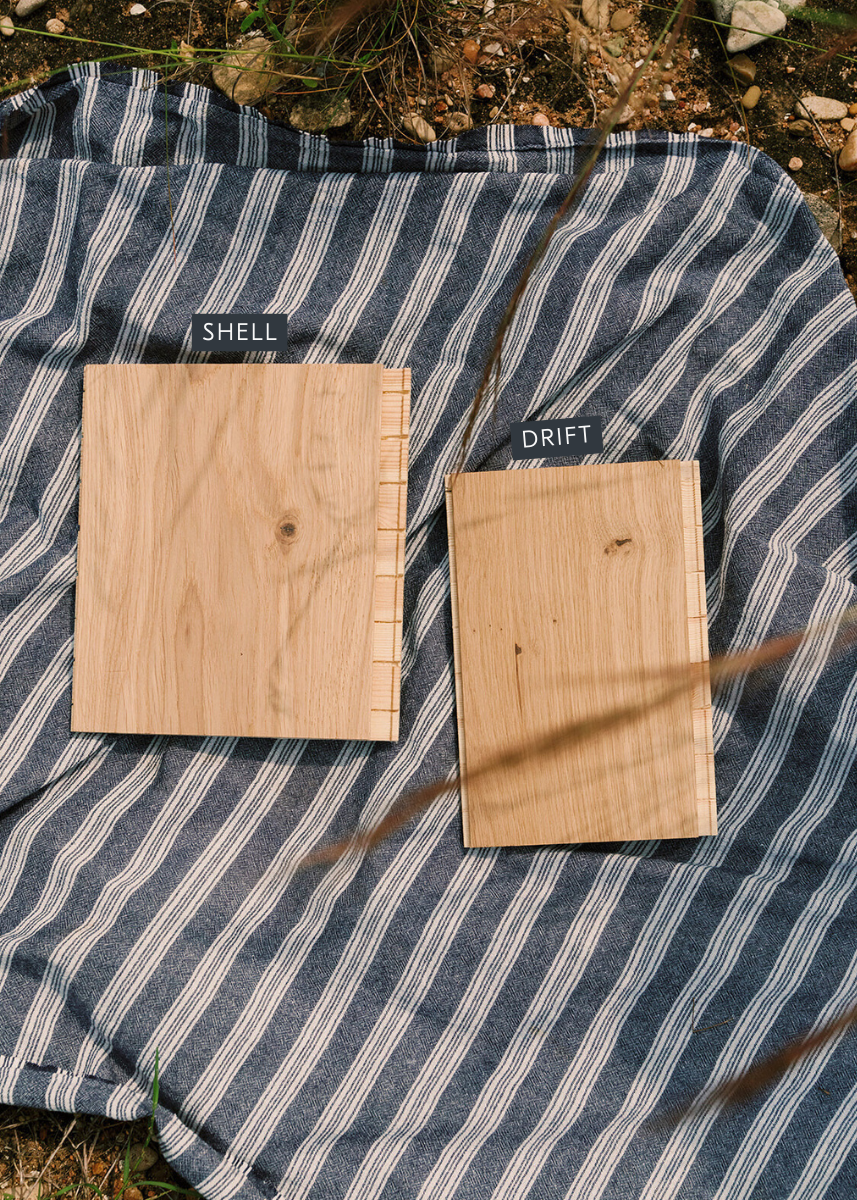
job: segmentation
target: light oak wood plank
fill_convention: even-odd
[[[375,672],[398,672],[398,661],[374,662],[377,630],[394,649],[401,594],[378,585],[379,524],[395,523],[390,536],[405,542],[398,524],[406,483],[410,372],[368,365],[110,365],[85,367],[72,722],[73,731],[286,737],[394,739],[398,724],[398,679],[387,681],[384,732],[377,733]],[[382,431],[397,446],[395,478],[388,472],[389,499],[380,500]],[[393,568],[399,566],[399,540],[393,547]]]
[[[667,461],[468,473],[446,479],[463,830],[465,846],[527,845],[688,837],[717,832],[714,784],[700,496],[698,464]],[[478,773],[509,750],[541,739],[572,721],[582,721],[656,698],[663,689],[651,673],[698,661],[698,686],[668,703],[649,707],[642,717],[593,738],[491,774]]]

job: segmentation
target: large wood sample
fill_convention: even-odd
[[[376,365],[111,365],[85,367],[72,731],[397,740],[398,730],[410,372]]]
[[[699,470],[697,462],[659,461],[467,473],[446,477],[464,846],[508,846],[692,837],[717,833]],[[646,701],[645,715],[574,743],[558,738],[553,749],[515,762],[512,752],[559,734],[563,727]],[[664,682],[663,670],[692,664],[692,686],[665,703],[653,704],[675,681]],[[506,757],[501,770],[490,765]]]

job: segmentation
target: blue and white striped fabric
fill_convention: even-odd
[[[809,638],[785,666],[724,685],[713,700],[720,835],[701,840],[463,851],[457,794],[431,807],[372,853],[296,872],[300,856],[381,819],[403,792],[457,771],[444,487],[496,326],[524,264],[582,160],[589,132],[495,126],[420,150],[378,140],[341,146],[286,130],[193,85],[170,85],[167,97],[174,253],[167,185],[164,92],[147,73],[106,74],[90,63],[1,104],[10,156],[0,163],[0,581],[0,990],[0,1101],[134,1119],[149,1112],[156,1052],[162,1077],[157,1119],[164,1156],[210,1200],[362,1200],[366,1198],[538,1200],[814,1200],[857,1196],[857,1078],[854,1044],[845,1034],[742,1108],[655,1131],[647,1119],[734,1073],[857,1001],[857,678],[854,655],[833,653],[834,631]],[[194,312],[288,312],[292,361],[380,362],[414,372],[399,743],[395,744],[77,735],[69,733],[82,379],[84,363],[187,361]],[[595,412],[604,422],[603,461],[700,460],[711,651],[721,654],[841,613],[857,600],[857,312],[835,259],[792,182],[769,158],[745,146],[676,135],[614,135],[576,209],[556,234],[528,289],[508,340],[498,414],[480,419],[466,469],[511,468],[510,422]]]

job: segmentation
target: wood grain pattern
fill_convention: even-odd
[[[398,734],[398,692],[401,632],[401,587],[395,585],[403,563],[410,373],[375,365],[111,365],[85,367],[72,731],[394,740]]]
[[[664,461],[468,473],[446,479],[451,585],[464,840],[466,846],[531,845],[689,837],[717,833],[698,463]],[[567,724],[654,699],[664,686],[641,676],[645,672],[699,662],[699,686],[625,725],[493,775],[466,778],[505,752],[543,737]]]

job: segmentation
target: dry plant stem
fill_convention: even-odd
[[[652,1130],[664,1130],[674,1127],[682,1120],[697,1117],[715,1107],[729,1108],[746,1100],[781,1077],[789,1068],[857,1023],[857,1005],[823,1028],[794,1041],[775,1054],[738,1076],[724,1080],[709,1093],[701,1095],[689,1103],[651,1120],[647,1123]]]
[[[675,696],[694,689],[699,684],[699,663],[649,673],[647,678],[650,682],[660,681],[670,685],[653,700],[616,709],[597,717],[564,725],[529,744],[515,747],[492,759],[479,768],[465,773],[465,780],[475,780],[516,767],[528,759],[556,752],[563,747],[580,743],[621,724],[638,719],[653,708],[669,703]],[[837,635],[831,651],[841,650],[857,641],[857,604],[842,615],[820,625],[771,639],[756,649],[715,658],[708,663],[712,687],[724,680],[761,670],[785,658],[796,650],[805,638],[841,623],[846,628]],[[436,781],[399,799],[383,821],[373,828],[312,852],[297,862],[295,869],[336,860],[350,849],[368,851],[392,834],[435,800],[459,788],[460,776]]]
[[[557,228],[578,198],[591,175],[597,160],[624,109],[663,40],[668,27],[674,20],[675,26],[664,48],[664,58],[668,60],[676,46],[694,6],[694,0],[684,0],[673,12],[670,21],[646,57],[630,78],[604,119],[604,126],[594,144],[591,152],[574,183],[552,218],[523,271],[501,320],[465,428],[457,461],[451,472],[452,478],[450,485],[452,489],[466,457],[475,423],[489,388],[493,391],[495,408],[499,390],[502,367],[502,351],[505,338],[533,272],[542,260]]]

